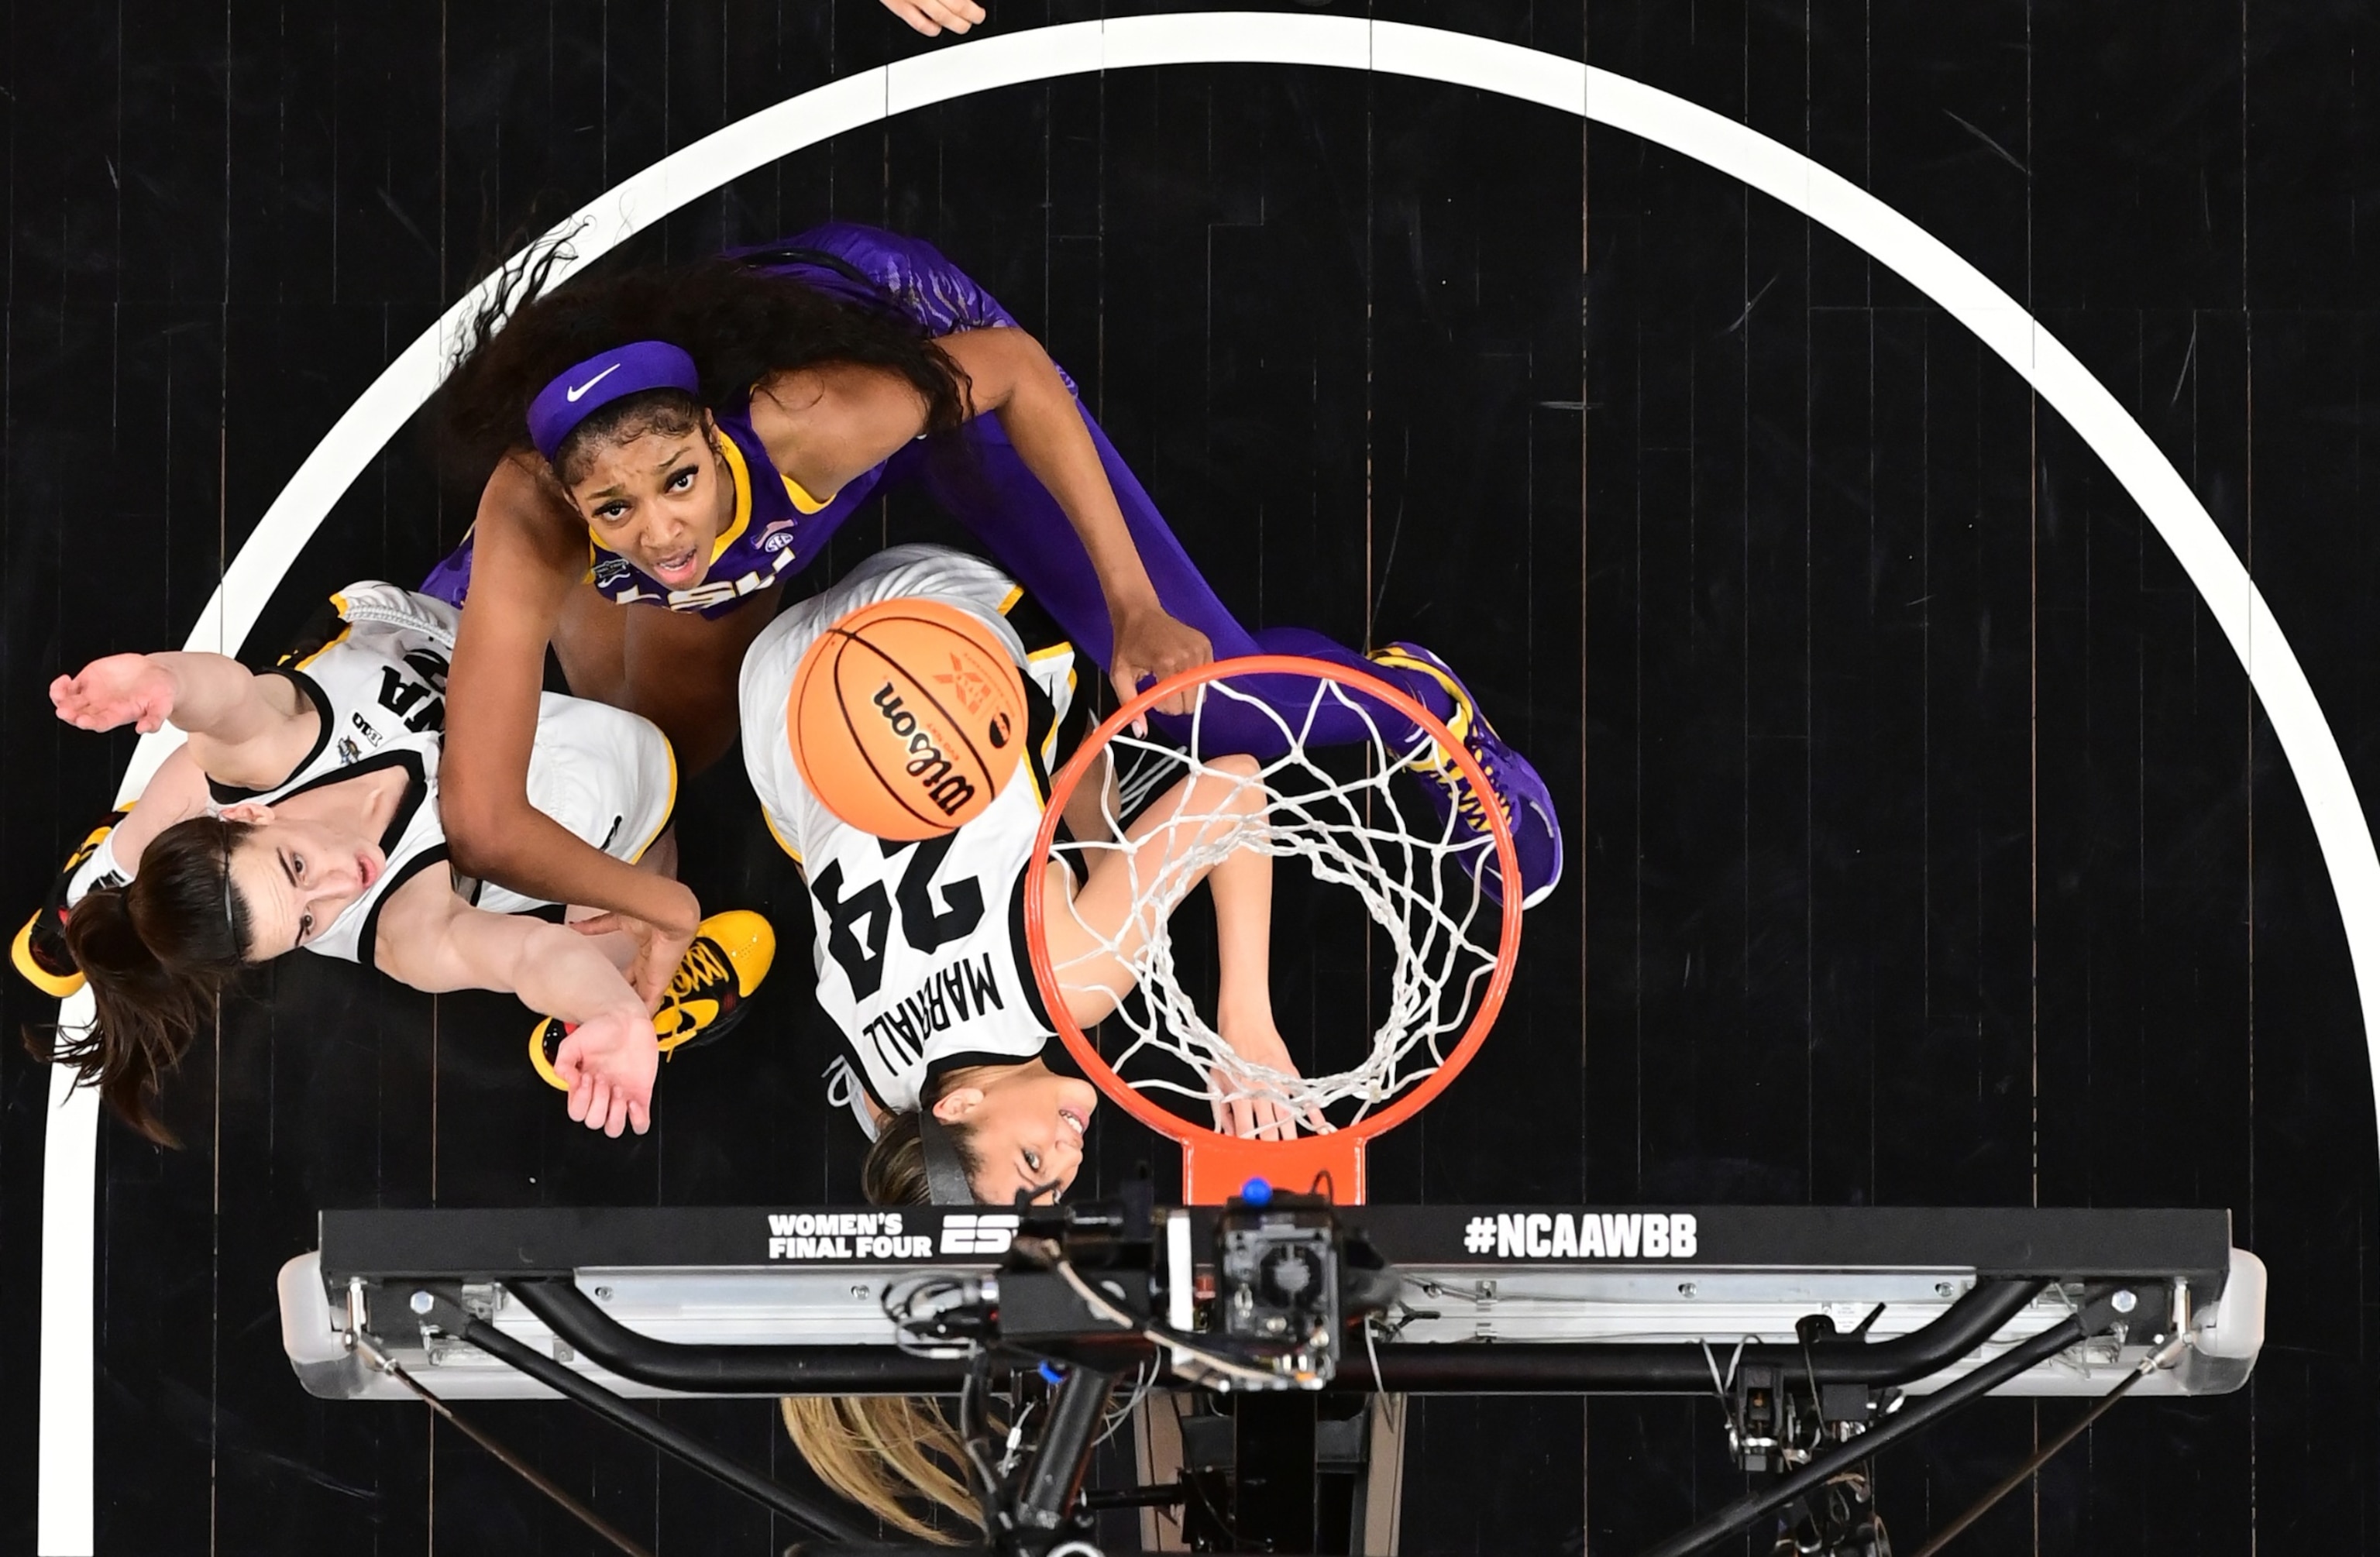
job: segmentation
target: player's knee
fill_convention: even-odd
[[[1201,760],[1208,772],[1207,784],[1220,787],[1215,803],[1240,815],[1251,814],[1265,808],[1267,797],[1263,785],[1255,782],[1262,772],[1262,764],[1253,756],[1232,754]]]

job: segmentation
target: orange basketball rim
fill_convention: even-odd
[[[1124,1112],[1184,1149],[1184,1198],[1190,1204],[1223,1204],[1254,1177],[1292,1191],[1324,1183],[1337,1203],[1360,1205],[1365,1198],[1365,1155],[1367,1143],[1412,1118],[1446,1089],[1485,1041],[1505,999],[1516,962],[1522,925],[1521,893],[1507,890],[1500,910],[1496,962],[1460,1040],[1435,1069],[1381,1108],[1342,1128],[1285,1140],[1255,1140],[1226,1135],[1180,1116],[1145,1095],[1112,1069],[1088,1035],[1072,1019],[1049,945],[1043,893],[1028,889],[1023,906],[1030,960],[1050,1019],[1087,1077]],[[1049,863],[1063,809],[1113,738],[1158,704],[1184,692],[1199,696],[1213,683],[1252,675],[1291,675],[1340,685],[1390,708],[1424,730],[1477,795],[1493,794],[1485,772],[1446,724],[1406,693],[1370,674],[1333,663],[1289,655],[1257,655],[1217,661],[1165,678],[1132,698],[1094,730],[1054,780],[1030,857],[1037,868]],[[1502,882],[1521,881],[1516,847],[1500,806],[1484,805]]]

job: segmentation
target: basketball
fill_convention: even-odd
[[[956,605],[904,598],[862,607],[827,628],[803,657],[789,694],[787,736],[803,782],[844,823],[884,839],[914,842],[949,833],[981,814],[1013,774],[1023,745],[1026,709],[1022,677],[1005,645],[990,626]]]

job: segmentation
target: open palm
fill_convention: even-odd
[[[142,654],[119,654],[94,661],[75,676],[57,676],[50,686],[50,695],[60,719],[79,728],[100,732],[132,723],[141,734],[156,731],[173,712],[176,687],[170,675]]]
[[[632,1008],[603,1013],[574,1028],[559,1047],[553,1063],[556,1075],[571,1089],[567,1111],[572,1120],[617,1138],[626,1128],[641,1135],[649,1130],[650,1098],[660,1058],[652,1022],[642,1013]]]

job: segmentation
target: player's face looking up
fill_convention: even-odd
[[[1080,1170],[1087,1125],[1100,1099],[1097,1088],[1083,1080],[1057,1076],[1038,1059],[1014,1065],[988,1065],[959,1072],[933,1109],[944,1124],[964,1126],[979,1166],[971,1182],[979,1203],[1010,1205],[1019,1190],[1056,1185],[1042,1199],[1065,1193]]]
[[[298,948],[327,931],[339,915],[379,879],[385,868],[385,856],[370,838],[323,821],[279,815],[271,806],[241,805],[224,809],[225,819],[257,824],[235,850],[231,861],[232,885],[246,910],[249,930],[246,955],[249,961],[265,961]]]
[[[621,442],[593,441],[593,447],[568,459],[570,496],[598,545],[622,557],[671,590],[698,583],[710,565],[712,548],[733,520],[735,500],[707,412],[700,426],[680,433],[652,428]]]

